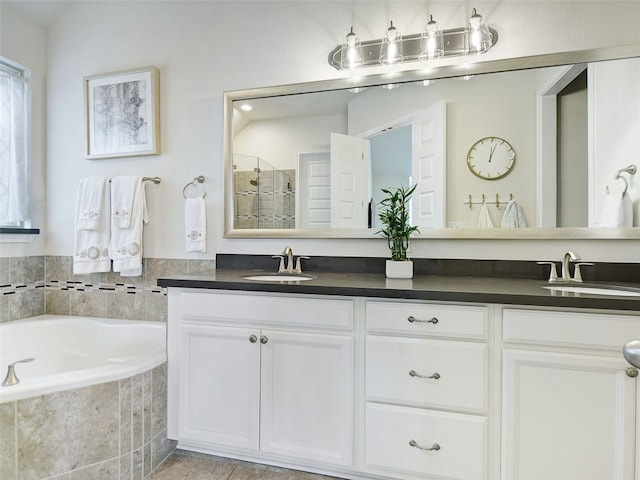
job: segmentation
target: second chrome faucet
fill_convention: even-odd
[[[582,262],[580,256],[573,251],[567,251],[563,256],[561,267],[561,274],[559,278],[558,276],[555,262],[545,261],[547,262],[536,262],[539,264],[551,265],[550,274],[548,280],[550,282],[583,282],[580,267],[581,265],[593,265],[593,263],[587,262]],[[571,278],[570,267],[570,263],[574,263],[574,274]]]
[[[279,258],[280,262],[279,266],[278,273],[297,274],[302,274],[302,260],[311,258],[307,256],[298,256],[296,261],[294,258],[292,248],[287,245],[281,255],[273,255],[272,258]]]

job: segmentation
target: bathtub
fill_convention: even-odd
[[[0,404],[66,390],[118,380],[140,374],[166,362],[166,324],[161,322],[135,321],[100,318],[50,315],[44,315],[0,324],[0,384],[6,375],[8,364],[25,358],[34,357],[34,362],[16,364],[15,373],[21,382],[12,386],[0,386]]]

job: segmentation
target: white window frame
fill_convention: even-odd
[[[14,230],[29,229],[31,225],[29,206],[30,192],[31,147],[31,125],[32,121],[31,114],[31,73],[29,69],[3,56],[0,56],[0,69],[13,75],[21,79],[24,83],[24,118],[25,122],[24,129],[24,149],[25,161],[24,172],[25,178],[23,187],[25,191],[22,193],[26,206],[26,210],[24,219],[20,221],[8,222],[0,220],[0,227],[4,233],[14,233],[5,230]]]

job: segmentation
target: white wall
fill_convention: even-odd
[[[614,179],[614,175],[617,170],[625,168],[633,163],[639,171],[632,177],[625,173],[621,175],[630,182],[627,192],[633,202],[635,215],[633,226],[640,227],[640,79],[640,58],[632,62],[611,61],[594,64],[590,69],[588,79],[593,109],[592,113],[594,120],[590,125],[596,133],[591,146],[594,165],[594,174],[591,182],[593,205],[590,220],[590,225],[598,225],[602,219],[602,207],[606,194],[606,186],[613,192],[621,192],[624,188],[624,181]]]
[[[297,161],[297,152],[317,150],[329,150],[330,144],[327,132],[346,133],[346,119],[344,115],[321,115],[317,116],[277,119],[251,122],[234,137],[234,154],[248,155],[261,158],[278,169],[295,169]],[[238,170],[247,170],[239,167]]]
[[[11,257],[41,255],[45,253],[47,233],[45,217],[45,89],[46,59],[46,33],[44,29],[12,10],[3,8],[0,17],[0,54],[5,57],[31,70],[31,115],[32,125],[30,147],[31,160],[30,183],[31,187],[30,210],[32,227],[40,228],[41,232],[31,243],[0,243],[0,257]]]
[[[182,187],[198,174],[206,177],[209,236],[207,259],[217,253],[275,253],[290,243],[296,254],[387,256],[385,240],[257,240],[222,238],[223,215],[222,154],[222,93],[231,90],[343,77],[326,62],[328,51],[341,42],[351,25],[363,39],[379,37],[390,19],[405,32],[419,32],[424,26],[428,10],[446,29],[463,25],[474,6],[499,33],[499,43],[480,60],[484,60],[640,43],[637,21],[640,16],[640,2],[630,1],[477,1],[472,4],[467,1],[374,1],[362,2],[309,0],[292,2],[250,1],[180,1],[112,2],[98,1],[73,3],[48,30],[47,43],[48,122],[47,137],[47,254],[70,255],[72,251],[72,215],[76,180],[91,175],[141,174],[162,176],[162,184],[148,189],[151,222],[145,233],[145,256],[185,258],[182,237]],[[88,161],[84,157],[83,76],[133,68],[155,64],[160,70],[162,155],[149,157]],[[412,243],[414,257],[456,258],[556,259],[569,247],[578,251],[584,259],[603,261],[640,261],[638,241],[519,241],[425,240]],[[461,64],[468,59],[442,59],[437,64]],[[376,67],[367,73],[381,73]]]

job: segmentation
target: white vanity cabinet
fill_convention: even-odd
[[[482,306],[448,305],[415,302],[370,300],[366,302],[365,409],[365,467],[369,472],[397,479],[439,478],[480,480],[488,478],[488,440],[489,360],[488,334],[489,308]]]
[[[169,436],[178,440],[181,447],[248,458],[347,466],[352,464],[353,386],[354,341],[353,336],[353,300],[344,299],[239,293],[217,293],[171,290],[170,295],[169,356],[180,360],[169,366]]]
[[[503,354],[502,479],[539,480],[631,480],[640,478],[640,471],[634,472],[639,467],[640,455],[637,444],[638,383],[635,370],[622,358],[622,345],[640,334],[640,315],[629,315],[537,309],[504,308],[503,313]]]

